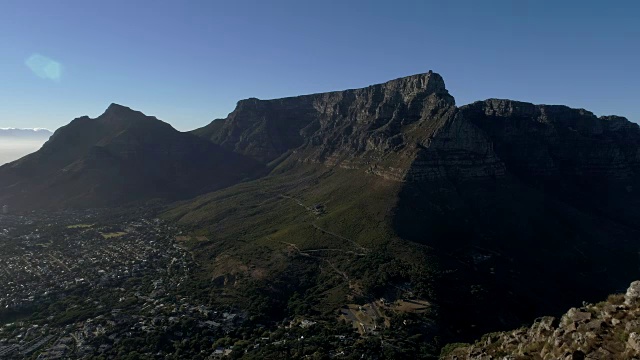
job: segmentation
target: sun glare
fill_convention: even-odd
[[[40,54],[33,54],[24,62],[30,69],[34,74],[41,78],[45,79],[49,79],[55,81],[60,81],[62,74],[62,65],[58,62],[48,57],[44,56]]]

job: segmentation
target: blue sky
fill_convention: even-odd
[[[442,75],[459,105],[492,97],[586,108],[599,115],[618,114],[640,122],[640,1],[475,1],[358,1],[354,0],[168,1],[159,0],[95,1],[3,0],[0,4],[0,127],[37,127],[56,128],[81,115],[98,116],[112,102],[126,105],[171,123],[180,130],[194,129],[231,112],[239,99],[254,97],[265,99],[365,86],[432,69]]]

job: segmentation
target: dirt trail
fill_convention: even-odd
[[[300,255],[313,258],[319,260],[326,262],[332,269],[335,272],[345,279],[345,281],[349,282],[350,280],[347,274],[344,272],[340,270],[328,260],[323,258],[311,255],[306,252],[300,250],[298,246],[292,243],[284,242],[281,241],[281,243],[285,244],[291,247],[297,251]]]
[[[326,234],[348,242],[358,249],[359,251],[363,252],[367,252],[368,250],[369,249],[365,248],[356,242],[351,239],[345,237],[335,233],[322,228],[314,223],[311,223],[312,226],[318,230]]]
[[[349,238],[343,236],[331,231],[325,229],[319,226],[313,222],[309,223],[316,229],[328,235],[332,236],[341,240],[346,241],[354,246],[360,253],[359,253],[355,253],[356,255],[361,256],[365,254],[359,254],[368,252],[369,250],[359,244],[355,241]],[[294,197],[288,195],[280,194],[282,198],[290,199],[296,202],[300,206],[304,208],[308,211],[315,215],[314,209],[305,205],[299,200]],[[349,250],[344,252],[349,254]],[[354,253],[352,250],[350,253]]]

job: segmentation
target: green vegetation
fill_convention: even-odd
[[[268,176],[229,187],[177,205],[163,215],[179,223],[190,240],[184,242],[202,268],[195,290],[220,305],[234,304],[249,310],[256,321],[267,321],[289,316],[328,316],[347,304],[367,304],[380,298],[388,300],[415,299],[435,304],[415,322],[423,324],[438,318],[440,328],[416,329],[410,336],[420,333],[429,343],[437,332],[441,337],[440,343],[472,341],[485,333],[517,326],[582,300],[592,298],[607,290],[593,288],[593,283],[611,284],[609,277],[625,278],[632,274],[638,260],[632,257],[633,232],[613,222],[599,223],[588,210],[581,211],[534,187],[520,182],[394,182],[362,171],[316,165],[291,165],[285,161]],[[617,234],[623,237],[615,247],[604,245],[613,240],[608,234]],[[558,280],[557,273],[566,274],[571,280]],[[538,298],[553,298],[553,302],[539,302]],[[207,241],[194,241],[196,236],[205,236]],[[500,316],[506,323],[496,323],[496,316]]]
[[[346,304],[367,304],[384,296],[390,302],[405,298],[431,300],[439,273],[428,247],[403,240],[395,235],[391,216],[400,184],[356,171],[308,166],[284,173],[275,170],[274,175],[221,190],[176,207],[165,214],[167,218],[178,221],[184,228],[179,243],[188,247],[202,268],[195,272],[201,276],[195,279],[187,292],[210,298],[211,302],[221,305],[235,305],[248,310],[254,321],[268,322],[299,316],[322,320],[327,328],[340,324],[336,311]],[[399,339],[400,334],[413,339],[408,351],[414,354],[423,346],[433,346],[433,328],[428,326],[435,314],[429,311],[402,314],[402,310],[389,310],[388,314],[371,321],[371,328],[379,322],[380,329],[389,329],[388,339]],[[382,353],[391,351],[377,342]],[[314,350],[303,354],[313,356]],[[347,327],[353,331],[351,322]]]
[[[112,232],[108,233],[101,233],[102,236],[106,239],[114,238],[123,236],[127,234],[126,232]]]
[[[70,225],[66,227],[69,229],[75,229],[90,228],[94,226],[96,224],[78,224],[74,225]]]
[[[234,286],[223,291],[236,301],[241,301],[253,288],[257,294],[266,289],[280,289],[274,284],[292,281],[294,285],[282,290],[280,294],[268,293],[282,304],[288,303],[288,298],[295,293],[308,294],[309,306],[320,313],[332,310],[348,302],[347,295],[359,297],[380,296],[401,284],[410,283],[415,296],[427,298],[432,294],[431,283],[435,270],[429,258],[428,248],[405,242],[394,235],[388,215],[392,210],[399,184],[355,171],[309,167],[302,170],[272,176],[242,184],[201,197],[194,201],[172,210],[165,215],[182,223],[193,236],[186,243],[205,268],[203,272],[224,283],[232,279]],[[194,241],[196,235],[206,236],[207,241]],[[323,212],[314,212],[313,207],[320,204]]]

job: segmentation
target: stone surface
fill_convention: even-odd
[[[632,179],[640,164],[640,131],[637,125],[621,117],[609,116],[599,118],[584,109],[573,109],[563,106],[536,105],[509,100],[491,99],[457,108],[440,75],[430,72],[394,80],[366,88],[272,100],[247,99],[239,102],[235,110],[225,119],[216,120],[194,133],[230,149],[255,158],[265,163],[291,156],[301,162],[318,162],[333,166],[361,169],[396,181],[429,181],[455,177],[459,179],[501,178],[509,172],[527,179],[534,177],[541,181],[554,181],[568,175],[589,181],[623,182],[625,189],[633,189]]]
[[[627,342],[628,347],[632,349],[632,350],[636,352],[640,352],[640,334],[636,333],[637,332],[632,332],[629,336],[629,338]]]
[[[625,295],[625,304],[628,305],[632,305],[637,304],[640,298],[640,281],[634,281],[628,289]]]
[[[491,334],[492,341],[479,341],[472,345],[456,348],[451,353],[445,354],[444,359],[480,359],[479,354],[494,359],[507,355],[520,359],[632,359],[640,356],[640,304],[634,300],[622,308],[616,303],[605,302],[580,308],[572,308],[556,323],[552,317],[539,318],[522,336],[522,330]],[[618,319],[614,318],[609,325],[602,318],[614,308],[617,313],[625,315]],[[636,299],[639,281],[632,283],[627,292],[628,298]],[[517,342],[509,341],[516,338]]]

